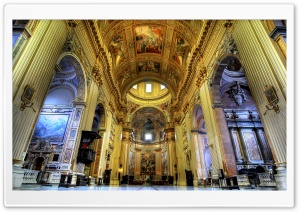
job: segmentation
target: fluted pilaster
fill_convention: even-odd
[[[60,21],[49,21],[45,20],[40,22],[35,31],[35,32],[28,42],[22,54],[14,65],[13,70],[13,146],[13,158],[14,162],[21,163],[30,142],[31,137],[34,130],[37,119],[55,72],[54,68],[61,51],[66,35],[66,28],[64,22]],[[31,85],[36,91],[33,100],[33,108],[37,111],[35,112],[30,108],[20,111],[21,96],[22,96],[24,89],[27,84]]]
[[[233,36],[239,50],[243,67],[245,67],[245,72],[252,95],[256,103],[264,129],[267,135],[274,158],[277,163],[282,163],[286,162],[286,92],[286,66],[285,61],[282,61],[275,48],[274,44],[276,45],[269,36],[264,27],[262,21],[257,20],[245,21],[247,20],[238,22],[234,31]],[[266,99],[263,93],[267,86],[272,86],[274,87],[279,100],[278,104],[280,111],[278,114],[273,111],[269,111],[266,115],[263,115],[266,110],[266,106],[267,104]]]

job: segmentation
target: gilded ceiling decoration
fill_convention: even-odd
[[[109,86],[113,88],[115,94],[114,97],[117,103],[116,108],[123,108],[132,111],[133,106],[127,106],[127,95],[132,86],[141,82],[150,81],[165,85],[170,92],[172,101],[160,102],[161,108],[165,108],[166,103],[168,102],[168,107],[176,107],[178,110],[178,104],[182,104],[184,96],[195,77],[199,78],[197,84],[200,85],[206,76],[206,71],[197,76],[191,72],[196,72],[200,63],[201,57],[201,51],[206,44],[206,36],[211,32],[212,21],[192,20],[100,20],[98,21],[89,22],[94,34],[100,53],[102,67],[106,70],[103,74],[109,79]]]

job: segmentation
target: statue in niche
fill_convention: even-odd
[[[237,88],[235,89],[232,88],[229,92],[229,96],[231,100],[235,102],[238,106],[241,106],[243,102],[247,101],[246,100],[246,97],[243,90],[241,89],[240,84],[237,80],[236,83]]]

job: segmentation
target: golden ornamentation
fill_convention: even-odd
[[[277,43],[279,47],[285,58],[286,58],[286,43],[283,38],[282,36],[278,36],[276,40]]]

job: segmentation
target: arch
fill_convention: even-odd
[[[78,93],[78,91],[76,85],[73,84],[69,82],[63,82],[63,84],[59,82],[55,81],[57,82],[54,82],[52,83],[50,88],[48,94],[54,90],[55,89],[61,88],[65,88],[69,89],[73,94],[75,98],[76,97]]]
[[[95,110],[94,120],[97,120],[98,124],[98,126],[94,129],[97,130],[105,130],[106,126],[106,119],[105,121],[106,116],[105,112],[105,108],[102,102],[99,102],[96,107]],[[95,128],[93,127],[92,127],[93,129]],[[93,124],[94,126],[94,123]]]
[[[76,77],[78,77],[78,85],[77,96],[76,96],[77,98],[79,94],[81,96],[81,100],[85,102],[87,97],[87,77],[84,70],[85,70],[80,59],[76,54],[67,52],[63,52],[59,57],[56,63],[57,66],[60,67],[60,63],[63,62],[61,61],[67,57],[73,58],[75,60],[72,60],[76,66],[80,67],[79,68],[75,68]]]
[[[44,102],[44,106],[49,105],[70,105],[70,104],[75,97],[77,93],[77,89],[75,94],[75,90],[68,86],[59,85],[54,88],[50,89],[48,93]],[[57,95],[57,94],[59,91],[59,99]]]
[[[212,84],[213,90],[213,94],[212,99],[214,103],[220,103],[221,101],[221,99],[220,99],[222,95],[220,93],[221,89],[220,82],[222,78],[222,74],[224,73],[224,69],[227,67],[229,62],[233,60],[237,62],[239,67],[235,67],[238,69],[238,68],[242,68],[242,66],[238,57],[234,55],[228,54],[223,54],[219,59],[220,63],[216,63],[214,68]]]
[[[192,129],[198,130],[204,133],[206,133],[206,128],[203,128],[203,125],[205,125],[205,123],[203,111],[201,105],[197,104],[194,107],[193,113],[192,116]]]
[[[132,113],[132,118],[138,110],[145,108],[154,108],[160,111],[163,115],[166,121],[167,117],[167,116],[163,110],[163,109],[155,105],[143,105],[145,106],[141,106],[135,109]]]
[[[45,158],[45,157],[39,155],[35,157],[32,161],[32,165],[31,169],[34,170],[39,170],[41,171],[46,164],[44,164],[46,159]],[[39,160],[42,159],[44,160]]]

